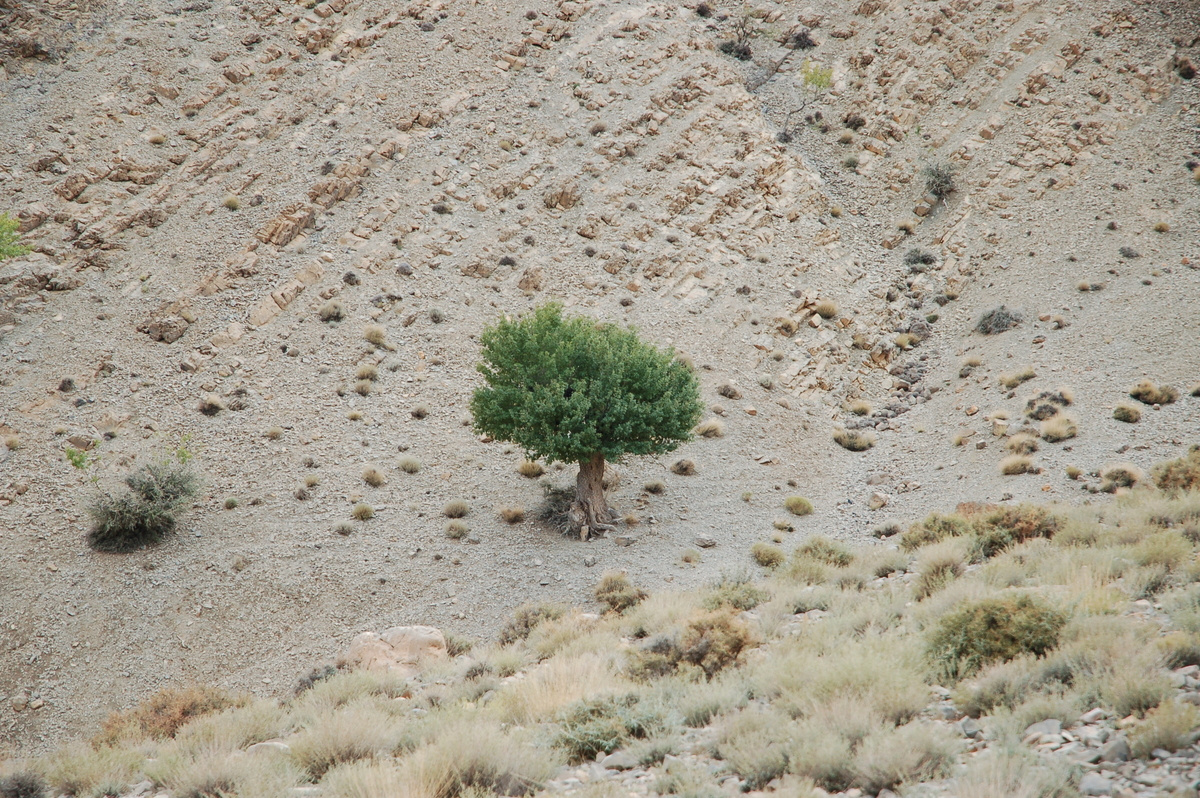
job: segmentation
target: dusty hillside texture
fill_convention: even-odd
[[[600,569],[625,569],[639,585],[697,584],[752,567],[747,550],[787,517],[796,533],[865,539],[873,527],[968,501],[1089,498],[1090,473],[1119,458],[1142,466],[1182,452],[1200,417],[1190,386],[1200,379],[1199,188],[1187,165],[1198,149],[1197,6],[1183,3],[721,4],[706,18],[687,5],[631,3],[138,2],[7,3],[1,6],[0,208],[19,216],[32,254],[0,264],[0,524],[0,696],[4,749],[38,751],[164,686],[194,681],[276,694],[359,631],[412,622],[488,637],[513,606],[532,599],[585,603]],[[641,522],[588,545],[558,537],[533,521],[543,488],[517,474],[520,451],[475,437],[466,416],[481,328],[552,297],[575,313],[636,325],[646,339],[690,356],[724,436],[698,439],[670,457],[626,463],[610,502]],[[95,444],[101,487],[186,435],[207,487],[176,539],[137,555],[95,555],[84,546],[89,476],[68,463],[64,449]],[[1072,388],[1077,437],[1039,445],[1028,474],[1001,476],[999,463],[1022,425],[1026,396]],[[1144,409],[1136,425],[1110,417],[1141,378],[1182,389],[1178,402]],[[991,337],[972,332],[981,314],[1001,304],[1023,312],[1019,326]],[[927,202],[923,168],[951,166],[956,188],[943,201]],[[874,448],[851,453],[832,442],[835,429],[872,426]],[[447,539],[442,508],[456,498],[469,504],[465,538]],[[720,52],[747,11],[751,61]],[[833,69],[827,93],[804,87],[804,63]],[[811,498],[816,512],[793,519],[782,506],[792,493]],[[699,539],[713,544],[693,569],[679,560]],[[519,504],[531,519],[511,526],[496,511]],[[816,46],[792,51],[783,44],[803,29]],[[1009,390],[999,382],[1027,367],[1035,376]],[[357,502],[373,506],[372,520],[349,521]],[[694,461],[693,476],[669,471],[679,457]],[[363,483],[368,466],[386,477],[378,488]],[[365,340],[370,324],[383,327],[382,346]]]

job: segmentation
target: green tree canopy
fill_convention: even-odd
[[[482,359],[477,368],[488,383],[474,392],[471,405],[476,432],[520,445],[532,458],[581,464],[576,499],[599,505],[584,508],[594,527],[608,525],[602,489],[596,493],[606,460],[617,460],[626,455],[646,455],[668,452],[689,439],[702,410],[697,381],[689,368],[675,359],[672,350],[661,350],[640,340],[633,330],[580,317],[563,318],[561,305],[551,302],[516,320],[504,319],[482,333]]]

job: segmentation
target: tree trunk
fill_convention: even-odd
[[[576,498],[569,511],[568,517],[573,531],[578,533],[583,540],[592,535],[615,529],[611,522],[612,518],[604,495],[603,479],[605,467],[605,460],[602,454],[596,454],[588,459],[580,462],[576,485]]]

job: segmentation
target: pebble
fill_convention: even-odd
[[[1096,773],[1087,773],[1081,778],[1079,788],[1081,793],[1086,796],[1100,796],[1111,795],[1113,790],[1113,781]]]
[[[716,540],[710,537],[702,536],[697,536],[694,540],[695,545],[701,548],[710,548],[716,546],[717,544]]]

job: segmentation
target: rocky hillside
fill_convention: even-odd
[[[862,3],[820,8],[786,3],[385,3],[375,0],[2,2],[0,6],[0,208],[18,218],[30,254],[0,263],[0,526],[1,751],[37,752],[164,687],[193,681],[276,695],[363,629],[424,622],[462,635],[491,636],[513,607],[532,599],[587,603],[600,569],[624,569],[637,584],[695,586],[754,567],[746,551],[781,527],[847,539],[963,501],[1087,500],[1114,458],[1142,466],[1182,453],[1200,418],[1196,337],[1200,317],[1197,154],[1199,9],[1192,3]],[[627,515],[622,534],[585,544],[560,538],[535,520],[544,488],[517,475],[520,451],[474,435],[467,410],[482,327],[554,297],[576,313],[638,326],[645,338],[691,358],[720,431],[665,458],[621,464],[612,500]],[[184,440],[206,482],[179,535],[162,547],[129,555],[98,555],[85,547],[87,498]],[[1180,389],[1177,401],[1143,403],[1137,424],[1111,417],[1140,379]],[[468,503],[467,533],[449,540],[441,509],[454,499]],[[1002,305],[1016,313],[1007,332],[976,333],[980,316]],[[816,512],[793,519],[782,506],[787,494],[810,497]],[[833,438],[857,430],[873,447],[849,452]],[[550,466],[546,480],[561,486],[574,472]],[[496,516],[502,507],[527,511],[512,525]],[[350,520],[360,502],[374,511],[369,521]],[[677,458],[693,461],[694,474],[672,472]],[[364,484],[365,468],[382,472],[383,485]],[[90,458],[73,468],[68,447]]]

